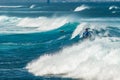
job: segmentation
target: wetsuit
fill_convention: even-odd
[[[83,34],[83,38],[87,38],[91,36],[90,32],[89,31],[85,31]]]

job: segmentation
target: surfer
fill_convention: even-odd
[[[91,28],[86,28],[84,32],[83,33],[83,38],[87,38],[91,37],[91,34],[89,30]]]

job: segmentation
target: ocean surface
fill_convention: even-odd
[[[0,4],[0,80],[77,80],[120,80],[120,22],[120,2],[110,2],[100,3],[95,3],[52,3],[48,4],[42,3],[36,3],[30,4],[32,3],[10,4]],[[84,39],[81,37],[85,29],[85,28],[89,28],[92,33],[92,38]]]

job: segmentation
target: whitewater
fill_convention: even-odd
[[[0,80],[12,80],[14,79],[21,80],[25,79],[26,80],[77,80],[120,80],[120,50],[120,7],[118,2],[98,3],[87,2],[87,3],[81,2],[83,3],[49,3],[51,4],[41,3],[7,4],[0,5],[0,10],[1,8],[0,15]],[[91,37],[87,38],[83,38],[83,34],[88,27],[91,33]]]
[[[26,68],[27,68],[29,72],[31,72],[37,76],[42,75],[53,75],[58,76],[75,78],[89,80],[94,80],[92,79],[101,80],[110,80],[108,79],[115,80],[120,80],[119,73],[120,67],[119,69],[120,63],[119,65],[120,57],[119,53],[120,51],[120,38],[114,37],[108,37],[108,33],[106,30],[107,34],[103,32],[103,34],[100,33],[98,34],[102,36],[96,36],[96,38],[94,41],[86,40],[82,42],[83,41],[78,42],[78,43],[68,47],[63,47],[62,50],[51,55],[52,54],[46,55],[48,54],[41,56],[36,60],[35,60],[28,64]],[[79,25],[77,29],[80,29],[77,33],[78,35],[82,26],[83,27],[90,24],[85,23],[81,23],[83,24]],[[94,30],[96,24],[91,24],[94,25],[89,27],[91,28],[94,26]],[[76,29],[74,33],[73,31],[73,35],[76,31]],[[101,29],[100,27],[98,30]],[[81,27],[79,27],[80,25]],[[105,29],[105,26],[104,27]]]

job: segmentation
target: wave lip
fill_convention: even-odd
[[[89,7],[85,5],[80,5],[82,6],[78,6],[78,7],[74,9],[74,12],[82,11],[86,9],[89,9]]]
[[[95,30],[99,31],[103,29],[104,30],[106,30],[107,27],[107,24],[102,25],[97,23],[90,23],[84,22],[80,24],[79,24],[75,30],[74,31],[71,37],[71,39],[72,39],[79,35],[81,38],[82,36],[82,35],[86,28],[90,28],[90,31],[94,32]],[[106,35],[101,35],[104,36]],[[107,32],[108,31],[106,31],[106,32]],[[107,33],[106,34],[107,36]]]
[[[38,18],[25,18],[20,21],[19,22],[17,25],[17,26],[26,27],[31,27],[29,28],[33,27],[37,27],[37,30],[40,31],[47,31],[51,30],[56,29],[62,26],[68,22],[68,19],[63,17],[61,18],[48,18],[44,17],[40,17]]]
[[[35,3],[34,5],[33,3],[30,7],[31,9],[36,7]]]
[[[59,28],[64,25],[70,21],[69,18],[70,17],[63,17],[57,18],[59,17],[54,17],[50,18],[46,17],[30,18],[24,17],[26,18],[12,17],[4,16],[0,16],[0,23],[2,27],[0,27],[0,34],[5,34],[20,33],[30,33],[39,32],[43,32],[53,30]]]
[[[77,26],[77,27],[73,33],[71,39],[75,38],[78,34],[82,34],[83,31],[83,27],[84,29],[87,25],[88,27],[87,23],[81,23],[81,24]]]

